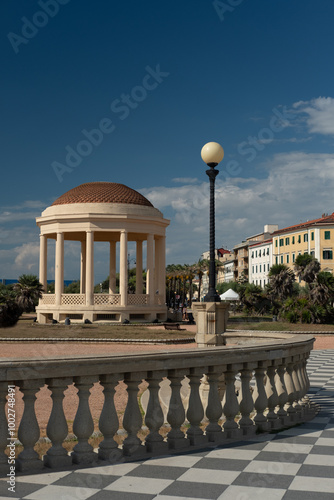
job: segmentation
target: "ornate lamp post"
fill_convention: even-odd
[[[220,171],[214,169],[222,160],[224,156],[224,151],[221,145],[215,142],[210,142],[203,146],[201,153],[202,160],[211,168],[205,171],[210,180],[210,256],[209,279],[209,289],[207,294],[204,298],[204,302],[220,302],[220,297],[216,291],[215,255],[215,179],[219,172]]]

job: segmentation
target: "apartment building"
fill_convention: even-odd
[[[272,260],[273,255],[272,248],[272,238],[259,242],[249,245],[249,282],[259,286],[264,287],[268,282],[268,273],[272,264]]]
[[[295,260],[298,255],[307,253],[314,256],[320,263],[322,271],[328,271],[333,273],[334,269],[333,251],[334,249],[334,212],[330,215],[324,213],[321,218],[304,222],[275,231],[272,235],[273,263],[285,264],[293,269]]]
[[[262,242],[268,240],[273,232],[278,230],[278,225],[274,224],[269,224],[264,226],[264,231],[255,235],[249,237],[244,241],[234,246],[234,279],[235,281],[241,278],[243,274],[249,281],[249,246],[255,244],[253,243]]]

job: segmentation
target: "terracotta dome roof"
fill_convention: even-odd
[[[52,205],[57,205],[81,203],[116,203],[131,204],[154,207],[153,206],[150,201],[136,191],[122,184],[107,182],[93,182],[80,185],[68,191],[55,200]]]

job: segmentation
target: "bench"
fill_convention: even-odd
[[[164,323],[164,326],[165,330],[185,330],[181,328],[180,329],[180,324],[178,323]]]

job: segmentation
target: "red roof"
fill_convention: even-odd
[[[333,213],[329,215],[325,215],[321,218],[308,221],[299,223],[300,224],[293,225],[276,231],[271,235],[273,236],[292,231],[300,229],[305,229],[311,226],[324,224],[333,224],[334,222],[334,211]]]
[[[57,205],[79,203],[117,203],[132,204],[152,207],[153,205],[142,195],[136,191],[122,184],[107,182],[90,182],[78,186],[65,193],[54,201],[52,205]]]

